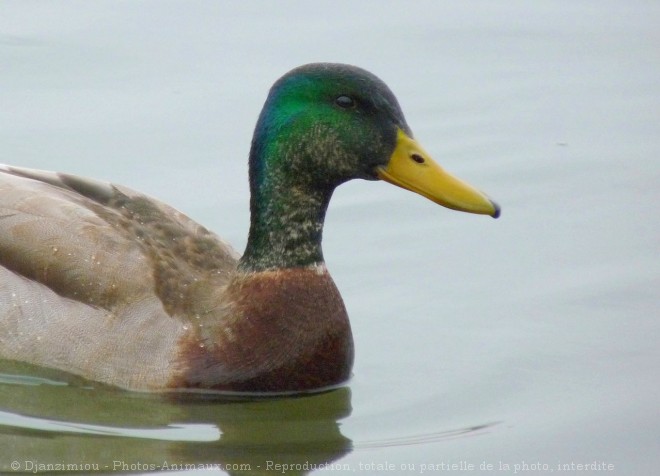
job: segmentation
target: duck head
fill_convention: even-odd
[[[500,208],[483,193],[450,174],[437,164],[413,137],[396,98],[384,82],[369,72],[353,66],[338,64],[319,63],[298,67],[280,78],[272,87],[256,125],[250,156],[250,175],[252,220],[246,253],[240,263],[257,263],[269,248],[284,252],[303,245],[318,242],[318,248],[307,246],[311,251],[305,259],[296,259],[287,263],[261,263],[258,268],[310,264],[321,261],[320,242],[324,215],[332,192],[339,184],[352,179],[383,180],[419,194],[447,208],[498,217]],[[283,228],[293,240],[283,240],[275,236]]]

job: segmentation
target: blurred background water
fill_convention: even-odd
[[[328,213],[323,243],[326,260],[349,309],[357,347],[354,376],[346,388],[318,396],[255,402],[223,402],[133,394],[78,381],[53,372],[4,361],[0,369],[0,471],[33,471],[39,463],[98,464],[101,471],[165,472],[179,464],[219,465],[185,470],[180,474],[347,474],[443,474],[451,464],[463,465],[461,474],[545,474],[592,463],[579,474],[649,475],[658,473],[660,369],[659,330],[660,288],[658,180],[660,176],[660,5],[653,1],[369,1],[267,2],[181,1],[4,1],[0,5],[0,162],[79,174],[123,184],[163,199],[229,240],[239,251],[245,244],[248,225],[247,155],[254,123],[272,82],[293,67],[307,62],[332,61],[356,64],[379,75],[396,93],[415,135],[443,166],[495,197],[504,210],[500,220],[456,213],[384,183],[352,182],[338,188]],[[298,471],[275,464],[303,464]]]

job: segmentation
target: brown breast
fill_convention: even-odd
[[[195,318],[199,321],[194,332],[190,333],[180,342],[177,367],[181,369],[171,381],[171,387],[188,387],[251,392],[274,391],[303,391],[341,383],[349,377],[353,361],[353,341],[347,314],[339,292],[324,266],[312,268],[299,268],[237,275],[230,283],[223,296],[226,307],[218,312]]]

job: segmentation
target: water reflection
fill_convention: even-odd
[[[28,369],[25,364],[2,363],[0,379],[0,472],[19,470],[31,473],[42,465],[70,464],[85,465],[89,470],[134,472],[215,467],[225,469],[228,474],[272,474],[278,466],[290,474],[307,474],[313,469],[331,464],[352,450],[352,441],[340,432],[339,421],[351,414],[351,392],[345,387],[319,394],[289,398],[227,400],[218,396],[163,396],[124,392],[113,389],[63,383],[59,376],[42,369]]]

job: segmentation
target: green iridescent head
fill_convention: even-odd
[[[276,170],[286,173],[292,181],[301,180],[313,186],[334,186],[353,178],[376,179],[375,167],[386,164],[395,146],[397,129],[409,130],[395,97],[386,85],[371,73],[353,66],[336,64],[310,64],[295,69],[278,80],[272,87],[256,126],[250,157],[250,168],[253,193],[269,179],[269,174]]]
[[[381,80],[365,70],[349,65],[321,63],[302,66],[291,71],[278,80],[271,89],[256,126],[250,154],[251,224],[247,247],[239,265],[243,269],[252,271],[313,265],[322,262],[321,237],[326,209],[334,188],[345,181],[356,178],[371,180],[383,179],[421,194],[445,206],[476,213],[496,214],[495,205],[466,184],[451,182],[445,192],[438,180],[450,177],[435,164],[414,140],[395,96]],[[459,192],[459,201],[454,200],[456,186]]]

